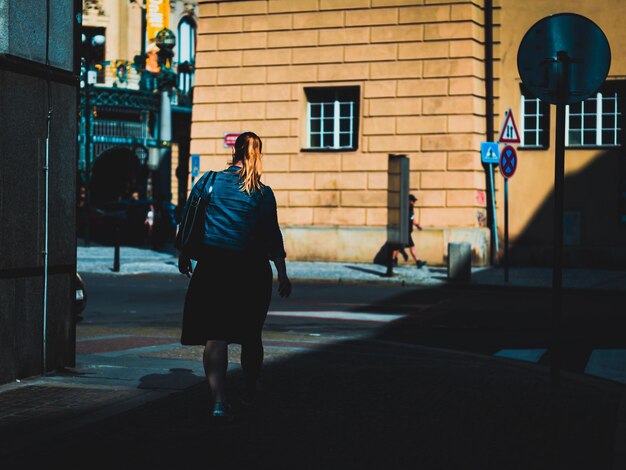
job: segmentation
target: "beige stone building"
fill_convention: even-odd
[[[146,15],[146,8],[150,8],[150,4],[145,0],[83,0],[82,21],[83,29],[91,30],[95,33],[103,34],[106,38],[100,57],[94,58],[94,62],[105,62],[109,65],[113,62],[121,60],[132,61],[134,56],[142,53],[142,16]],[[197,0],[152,0],[166,15],[167,22],[163,24],[176,34],[179,46],[182,38],[178,38],[181,24],[190,20],[195,24],[197,17]],[[114,83],[114,70],[112,66],[105,73],[107,79],[106,84],[110,86]],[[146,30],[145,43],[155,38],[149,36]],[[178,62],[181,57],[175,56],[174,61]],[[132,82],[131,87],[136,84]]]
[[[480,142],[497,139],[504,112],[511,107],[523,141],[518,146],[520,166],[510,183],[509,224],[511,260],[544,262],[552,241],[549,201],[553,180],[554,144],[554,117],[537,119],[546,126],[543,134],[532,128],[531,101],[524,103],[516,63],[517,49],[526,30],[543,17],[566,9],[589,17],[605,30],[614,51],[620,50],[625,38],[618,21],[626,6],[618,1],[589,2],[543,1],[345,0],[273,0],[227,1],[199,0],[196,75],[193,106],[191,153],[200,155],[201,171],[224,168],[231,152],[224,142],[224,134],[253,130],[264,139],[264,181],[275,189],[289,259],[298,260],[370,261],[386,239],[388,154],[404,154],[410,159],[410,192],[418,197],[416,217],[425,230],[413,233],[419,255],[435,266],[446,263],[448,242],[470,241],[475,266],[499,261],[502,253],[503,217],[502,176],[494,169],[496,210],[493,218],[489,169],[481,161]],[[606,154],[609,161],[584,184],[591,197],[566,192],[566,246],[571,250],[624,256],[626,222],[619,187],[624,177],[620,123],[614,121],[615,139],[610,146],[596,145],[568,151],[566,180]],[[623,78],[625,63],[615,55],[608,81]],[[621,93],[614,103],[621,124]],[[492,234],[496,228],[499,250],[495,252]],[[602,235],[596,233],[600,219],[605,222]],[[594,196],[595,186],[603,190],[601,199]]]

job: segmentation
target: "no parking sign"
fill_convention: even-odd
[[[512,177],[515,172],[517,165],[517,156],[515,148],[507,144],[502,150],[500,154],[499,168],[501,173],[505,179]]]

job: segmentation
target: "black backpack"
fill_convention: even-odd
[[[204,233],[204,219],[206,211],[213,189],[216,172],[210,171],[204,175],[204,180],[198,192],[194,192],[200,181],[193,187],[182,213],[174,244],[178,251],[191,259],[197,260],[201,254],[202,240]],[[205,190],[208,183],[208,191]]]

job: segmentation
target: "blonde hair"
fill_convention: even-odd
[[[243,165],[239,171],[239,181],[241,184],[241,190],[249,194],[255,190],[263,190],[260,181],[262,170],[262,164],[261,160],[262,154],[262,141],[254,132],[244,132],[237,137],[234,147],[234,152],[231,165],[241,161]]]

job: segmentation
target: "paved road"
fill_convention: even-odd
[[[333,339],[337,340],[375,337],[385,340],[482,354],[525,361],[550,366],[551,324],[553,316],[551,292],[539,289],[520,290],[441,288],[414,288],[392,285],[298,283],[289,299],[273,298],[265,332],[268,354],[283,354],[291,348],[302,350]],[[90,291],[89,305],[79,326],[77,349],[80,353],[112,348],[126,351],[134,341],[136,352],[161,351],[180,347],[178,341],[181,308],[188,280],[181,276],[146,275],[121,277],[90,274],[84,276]],[[564,293],[562,322],[560,330],[562,370],[585,373],[626,384],[626,318],[620,307],[626,304],[626,292],[586,292],[572,291]],[[231,356],[238,363],[236,350]],[[108,355],[119,354],[109,350]]]
[[[622,386],[564,370],[560,387],[551,386],[547,368],[528,361],[513,361],[498,356],[507,351],[537,351],[545,348],[544,335],[549,328],[550,305],[545,292],[527,290],[499,291],[404,287],[375,299],[373,285],[365,286],[365,291],[313,285],[296,309],[278,301],[268,323],[282,326],[266,338],[270,358],[264,371],[264,392],[259,409],[245,410],[237,407],[238,415],[234,424],[220,428],[207,421],[207,391],[203,382],[198,350],[178,346],[175,322],[165,327],[153,322],[137,329],[122,316],[119,330],[106,324],[79,324],[79,368],[1,391],[0,396],[0,457],[6,468],[33,468],[47,464],[81,469],[86,463],[97,468],[126,468],[347,469],[380,468],[623,470],[626,466],[626,417]],[[564,322],[568,332],[596,347],[623,349],[620,305],[624,305],[623,296],[566,299]],[[229,368],[228,393],[236,404],[242,386],[239,368]],[[309,325],[333,326],[334,337],[305,329]],[[339,333],[354,334],[358,325],[368,325],[367,335],[343,339]],[[173,314],[165,303],[161,304],[163,316]],[[156,288],[155,301],[165,300]],[[327,305],[324,296],[337,300]],[[486,348],[477,355],[472,348]]]

